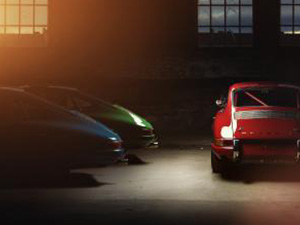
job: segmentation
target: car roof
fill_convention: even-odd
[[[230,86],[230,89],[231,91],[237,89],[242,88],[259,87],[267,86],[276,87],[284,87],[289,88],[300,89],[300,87],[296,85],[283,83],[275,82],[243,82],[241,83],[236,83]]]
[[[19,87],[23,89],[36,88],[45,88],[58,89],[70,91],[78,91],[78,89],[73,87],[65,86],[49,85],[26,85]]]
[[[49,88],[58,89],[73,91],[78,91],[78,89],[73,87],[62,86],[58,86],[50,85],[45,87]]]
[[[8,87],[0,87],[0,91],[7,91],[11,92],[24,93],[24,90],[20,88]]]

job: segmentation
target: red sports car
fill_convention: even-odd
[[[232,85],[229,89],[228,98],[222,98],[216,101],[217,105],[222,108],[216,114],[213,126],[214,140],[212,144],[211,163],[213,173],[222,173],[228,164],[241,163],[287,163],[285,162],[297,163],[300,159],[300,87],[291,85],[267,82],[249,82],[247,83],[240,83]]]

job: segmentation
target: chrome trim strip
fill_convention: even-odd
[[[291,111],[281,111],[265,110],[259,111],[255,110],[257,111],[243,111],[235,112],[235,116],[234,114],[235,119],[239,120],[246,119],[292,119],[299,120],[300,118],[300,113]]]

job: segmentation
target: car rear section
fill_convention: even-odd
[[[300,163],[300,133],[299,118],[300,112],[293,110],[281,110],[268,108],[268,110],[248,110],[243,109],[234,113],[235,126],[232,126],[233,138],[231,139],[216,140],[213,144],[212,161],[213,171],[218,172],[222,172],[225,165],[238,164],[292,164]]]
[[[243,163],[298,163],[300,159],[300,101],[299,88],[295,86],[276,84],[255,84],[257,83],[245,84],[241,83],[233,86],[230,90],[227,104],[222,113],[217,114],[214,126],[214,141],[212,144],[212,164],[213,172],[222,172],[224,164]]]
[[[294,162],[299,161],[299,141],[300,137],[299,116],[299,111],[295,110],[283,110],[268,108],[270,109],[258,110],[247,110],[243,109],[235,112],[235,118],[237,123],[236,130],[234,133],[233,148],[233,152],[232,156],[234,161],[240,161],[249,162],[253,161],[266,162]]]

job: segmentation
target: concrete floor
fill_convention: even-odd
[[[211,173],[209,147],[201,143],[197,144],[166,147],[159,149],[136,150],[131,152],[135,157],[136,164],[119,164],[113,167],[78,170],[68,174],[39,176],[25,175],[13,178],[2,178],[0,182],[0,218],[1,224],[18,224],[26,222],[41,224],[162,224],[228,224],[236,225],[247,224],[300,224],[300,169],[288,167],[248,167],[240,168],[239,173],[232,173],[224,177]]]

